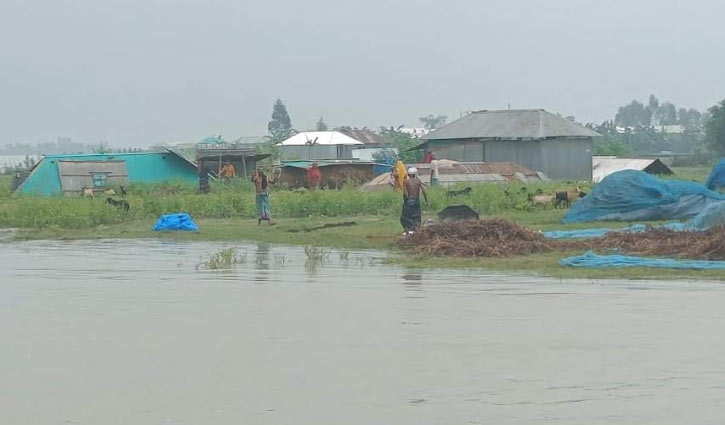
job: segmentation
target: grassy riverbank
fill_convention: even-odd
[[[657,279],[702,279],[725,280],[725,271],[677,271],[639,268],[625,269],[577,269],[560,267],[558,261],[563,257],[582,253],[573,251],[489,259],[444,257],[411,257],[398,250],[396,242],[400,234],[400,225],[395,217],[341,217],[336,219],[324,218],[281,219],[276,226],[258,225],[256,220],[234,218],[230,219],[198,219],[200,231],[196,233],[170,232],[160,233],[151,230],[154,221],[145,220],[111,225],[104,225],[91,229],[70,229],[52,228],[19,230],[18,239],[41,239],[64,240],[106,238],[156,238],[187,241],[212,241],[229,242],[256,241],[281,244],[321,246],[346,249],[371,249],[386,250],[390,252],[389,262],[409,268],[434,268],[479,269],[483,272],[500,272],[547,276],[559,278],[596,278]],[[563,226],[552,222],[552,218],[560,216],[561,212],[553,211],[544,213],[527,213],[507,217],[534,229],[573,228],[582,226]],[[323,229],[307,232],[301,230],[342,221],[356,221],[356,226]]]
[[[414,258],[406,255],[395,246],[401,230],[398,218],[400,207],[400,195],[390,190],[366,193],[349,188],[338,191],[321,191],[302,193],[281,190],[272,192],[271,203],[278,225],[258,225],[255,216],[253,190],[248,182],[240,181],[227,185],[215,184],[211,195],[197,195],[195,186],[176,183],[148,186],[131,186],[128,198],[132,211],[126,213],[105,203],[103,197],[95,199],[17,197],[0,191],[0,227],[18,228],[17,239],[52,239],[56,240],[110,238],[161,238],[196,241],[260,241],[273,243],[323,246],[348,249],[378,249],[391,251],[390,261],[410,267],[477,268],[485,270],[523,273],[568,278],[580,277],[599,278],[725,279],[725,272],[676,271],[643,269],[599,270],[563,268],[557,264],[562,257],[582,252],[541,254],[500,259],[460,258]],[[435,213],[450,204],[465,203],[487,216],[505,218],[535,230],[543,230],[625,226],[629,223],[590,223],[567,225],[560,224],[564,211],[547,208],[533,208],[527,199],[527,194],[540,190],[547,192],[569,188],[572,184],[563,182],[501,185],[486,184],[475,186],[471,197],[449,199],[443,189],[430,190],[431,203],[424,208],[424,218],[435,218]],[[157,233],[150,229],[159,214],[178,211],[190,212],[201,228],[199,233]],[[310,228],[345,221],[355,221],[356,226],[322,229],[306,232]],[[687,176],[702,179],[707,171],[687,169]]]

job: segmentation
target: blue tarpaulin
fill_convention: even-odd
[[[712,203],[725,200],[725,196],[710,190],[699,183],[673,180],[661,180],[642,171],[624,170],[609,175],[596,185],[590,194],[575,204],[563,219],[564,223],[595,221],[639,221],[693,218]]]
[[[174,213],[172,214],[162,215],[154,225],[153,230],[158,231],[172,230],[191,231],[198,231],[198,228],[188,213]]]
[[[705,185],[708,189],[713,190],[717,190],[718,188],[725,187],[725,159],[722,159],[719,163],[714,166],[707,180]]]
[[[701,213],[692,219],[685,222],[672,222],[655,227],[657,228],[678,231],[704,231],[717,226],[725,226],[725,202],[710,203]],[[616,229],[608,228],[581,229],[571,230],[559,230],[543,232],[544,236],[551,239],[597,238],[613,232],[622,232],[633,233],[646,231],[648,226],[641,224],[635,224],[628,227]]]
[[[709,270],[725,270],[725,261],[683,260],[668,259],[648,258],[632,256],[614,255],[598,255],[590,251],[583,255],[570,257],[560,260],[560,265],[572,267],[601,268],[619,268],[638,267],[657,268],[680,269]]]

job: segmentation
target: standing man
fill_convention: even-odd
[[[229,179],[237,177],[236,176],[236,171],[234,167],[230,162],[226,162],[225,164],[220,171],[219,176],[225,179]]]
[[[318,166],[317,162],[313,162],[310,168],[307,169],[307,176],[308,182],[310,189],[315,189],[319,188],[321,180],[321,172]]]
[[[210,169],[205,165],[199,165],[199,193],[205,194],[210,192],[209,183],[209,177]]]
[[[258,224],[261,224],[261,220],[266,220],[271,225],[273,224],[269,205],[269,198],[267,190],[269,181],[263,171],[256,169],[252,175],[252,182],[255,184],[256,196],[255,200],[258,214]]]
[[[431,161],[431,171],[430,182],[431,186],[438,186],[439,184],[439,163],[437,159],[436,160],[434,155]]]
[[[403,203],[403,207],[400,222],[404,229],[404,234],[409,235],[420,229],[422,220],[421,206],[419,197],[421,192],[427,204],[428,200],[422,181],[417,177],[417,170],[414,166],[408,169],[408,177],[404,184]]]

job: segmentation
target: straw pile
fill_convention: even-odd
[[[639,233],[611,233],[603,238],[583,240],[550,240],[538,233],[504,219],[485,219],[444,223],[439,223],[426,227],[420,232],[400,239],[399,246],[419,254],[439,256],[480,257],[506,257],[556,251],[586,250],[591,249],[599,252],[613,250],[630,255],[649,256],[662,256],[689,259],[712,260],[725,260],[725,227],[714,228],[704,232],[679,232],[655,228]]]
[[[639,233],[612,233],[601,239],[586,241],[593,249],[616,249],[629,254],[638,255],[672,256],[682,258],[708,260],[725,260],[725,228],[717,227],[703,232],[679,232],[661,229],[652,229]]]
[[[424,230],[413,235],[402,238],[398,244],[403,247],[419,254],[436,255],[445,255],[467,257],[505,257],[545,252],[549,252],[555,249],[556,245],[553,241],[548,240],[540,234],[503,219],[486,219],[434,224],[424,228]]]

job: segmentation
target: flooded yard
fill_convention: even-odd
[[[411,270],[383,264],[384,253],[325,251],[260,244],[238,245],[150,240],[112,240],[102,241],[0,243],[0,422],[12,424],[489,424],[548,422],[570,424],[623,423],[720,423],[725,406],[725,342],[720,333],[725,326],[725,286],[717,282],[558,281],[550,279],[494,275],[479,271]],[[237,264],[230,270],[209,270],[208,256],[230,245],[236,249]]]

